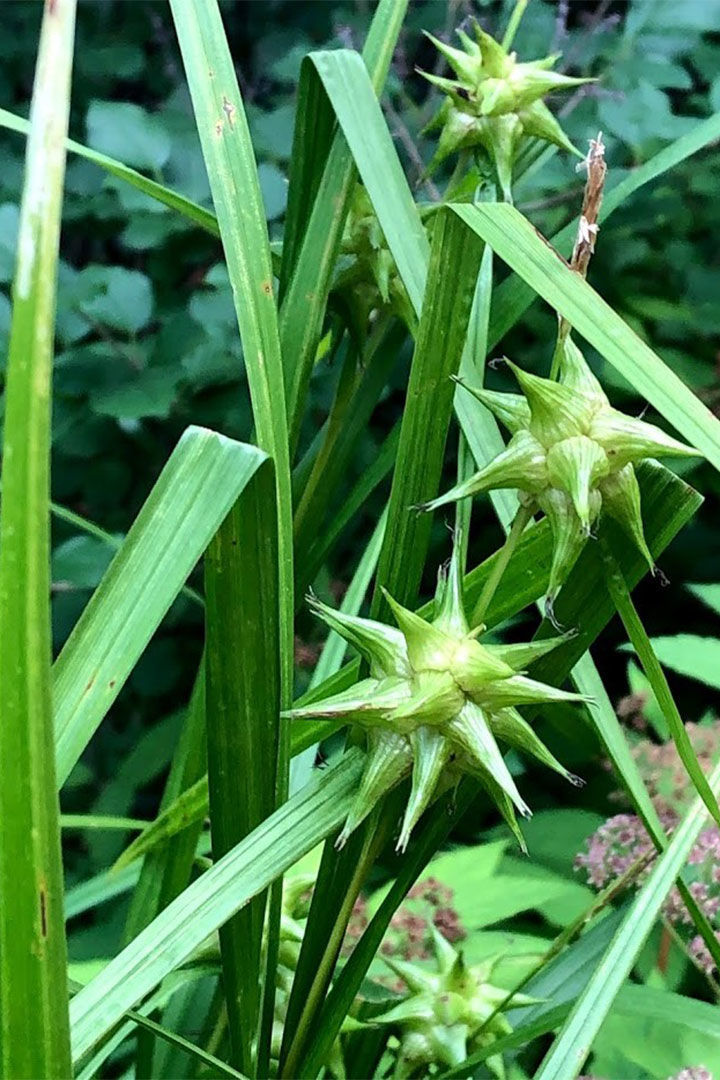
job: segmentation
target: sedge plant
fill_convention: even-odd
[[[515,183],[554,152],[569,170],[577,153],[552,108],[553,100],[589,80],[557,71],[556,58],[522,59],[512,42],[526,4],[519,0],[500,42],[477,23],[450,44],[437,38],[428,165],[439,199],[421,206],[413,195],[379,104],[406,13],[405,0],[379,0],[363,48],[312,52],[301,67],[286,217],[281,242],[270,241],[244,104],[217,0],[171,0],[170,7],[213,200],[204,207],[116,159],[67,139],[74,10],[73,0],[46,0],[30,121],[3,112],[2,124],[28,136],[5,397],[0,604],[0,1074],[5,1078],[120,1075],[271,1077],[412,1076],[509,1075],[510,1052],[537,1064],[537,1035],[557,1034],[537,1075],[571,1080],[619,994],[669,895],[682,910],[708,966],[720,959],[714,928],[683,876],[683,866],[716,807],[717,776],[705,779],[629,594],[699,507],[700,495],[656,458],[720,464],[720,423],[585,280],[599,225],[605,169],[601,140],[593,140],[577,242],[569,264],[513,205]],[[185,430],[123,541],[70,514],[73,523],[116,549],[111,564],[54,662],[50,651],[49,542],[50,500],[52,349],[64,155],[67,149],[174,212],[184,224],[222,242],[254,418],[246,442],[198,425]],[[582,797],[569,765],[588,732],[601,745],[658,855],[630,907],[615,909],[617,889],[591,902],[521,980],[502,947],[470,958],[474,940],[452,945],[447,911],[432,931],[432,950],[412,962],[382,949],[404,897],[463,817],[502,832],[472,848],[480,866],[501,843],[535,854],[516,817],[531,818],[524,771],[542,791],[553,771],[576,785],[562,789],[568,807]],[[122,943],[91,966],[67,966],[61,857],[59,794],[179,594],[204,612],[204,647],[155,821],[93,818],[94,828],[144,828],[114,866],[65,894],[66,913],[103,912],[129,895]],[[695,792],[668,839],[588,650],[617,610],[646,669]],[[558,336],[543,343],[546,372],[509,362],[522,394],[485,388],[484,367],[493,336],[493,258],[515,272],[499,289],[507,330],[523,317],[529,285],[558,311]],[[388,499],[339,607],[303,589],[320,589],[340,538],[384,491]],[[398,369],[399,354],[411,355],[397,424],[350,491],[343,469]],[[576,343],[581,337],[653,404],[657,417],[639,420],[616,407]],[[309,689],[295,697],[293,662],[295,625],[309,607],[329,631]],[[720,135],[715,117],[627,177],[623,197]],[[455,517],[434,597],[421,601],[432,544],[432,512],[452,505]],[[471,498],[487,494],[508,538],[479,562]],[[307,407],[309,386],[328,361],[343,367],[322,425]],[[518,642],[512,625],[545,597],[546,616]],[[676,993],[682,1011],[701,1027],[703,1002]],[[460,434],[457,483],[446,478],[457,423]],[[576,980],[570,1001],[552,967],[565,964]],[[187,579],[203,558],[203,595]],[[374,892],[363,926],[347,930]]]

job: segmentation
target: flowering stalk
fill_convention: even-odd
[[[607,171],[604,155],[605,148],[602,139],[602,133],[599,131],[597,138],[590,140],[589,149],[584,165],[587,173],[587,177],[577,235],[569,266],[582,277],[586,279],[589,262],[594,250],[599,227],[598,219]],[[556,379],[559,373],[561,357],[571,328],[569,322],[558,314],[558,336],[551,366],[550,377]]]

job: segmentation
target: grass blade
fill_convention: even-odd
[[[134,843],[121,855],[111,873],[138,857],[146,854],[133,895],[125,925],[125,942],[130,941],[173,899],[186,887],[189,881],[204,817],[208,811],[207,774],[207,754],[205,732],[205,666],[203,658],[193,690],[178,745],[174,754],[162,798],[158,818],[137,837],[138,851],[132,858],[126,858]],[[199,779],[203,781],[204,811],[195,815],[185,811],[175,822],[175,830],[157,838],[156,844],[142,842],[155,827],[164,820],[164,811],[184,804]]]
[[[58,783],[62,785],[122,687],[149,640],[215,532],[248,481],[266,457],[259,449],[241,444],[205,429],[191,427],[184,433],[117,554],[66,643],[54,666],[54,695]]]
[[[633,602],[621,571],[611,551],[606,548],[604,552],[608,575],[607,580],[609,592],[663,714],[680,757],[697,793],[716,822],[720,824],[720,808],[698,760],[661,666]]]
[[[211,212],[179,193],[145,176],[136,170],[104,154],[71,139],[65,139],[66,150],[84,158],[125,182],[150,197],[183,215],[193,224],[216,236],[220,236],[216,218]],[[25,135],[29,134],[30,126],[28,121],[0,107],[0,127]]]
[[[298,575],[303,587],[298,592],[304,591],[312,582],[332,549],[357,512],[391,472],[395,461],[401,425],[397,422],[382,444],[375,458],[358,479],[344,501],[342,506],[310,546],[306,557],[299,561]]]
[[[720,112],[699,123],[693,130],[661,150],[648,161],[634,169],[628,175],[605,194],[599,216],[599,222],[604,223],[616,209],[640,188],[720,138]],[[521,277],[513,275],[498,287],[494,293],[489,332],[489,348],[493,348],[517,322],[536,298],[537,294]],[[552,245],[559,251],[570,250],[574,241],[577,227],[575,221],[571,221],[562,229],[550,238]]]
[[[173,901],[156,919],[71,1001],[70,1011],[74,1061],[80,1060],[122,1017],[123,1013],[154,988],[163,977],[180,965],[209,934],[215,931],[237,911],[340,824],[346,814],[362,768],[362,754],[353,750],[311,782]]]
[[[228,268],[242,344],[259,446],[272,457],[275,467],[279,543],[279,597],[281,617],[283,705],[290,703],[293,675],[293,579],[292,512],[287,421],[268,232],[253,150],[242,100],[216,0],[171,0],[171,8],[183,59]],[[278,799],[286,797],[287,755],[281,746]]]
[[[416,597],[425,560],[433,515],[413,513],[409,508],[435,497],[439,485],[454,393],[450,375],[457,371],[463,349],[482,250],[480,243],[468,244],[464,229],[456,227],[452,216],[441,210],[436,219],[427,285],[411,369],[389,504],[388,523],[378,568],[376,588],[372,609],[374,618],[384,605],[379,587],[384,585],[401,604],[412,604]],[[451,276],[447,271],[448,265],[455,269]]]
[[[3,764],[0,797],[0,1071],[6,1077],[67,1077],[70,1073],[62,871],[59,812],[52,746],[50,579],[50,517],[49,513],[52,373],[57,271],[75,21],[75,0],[58,0],[45,4],[33,91],[16,264],[6,390],[3,450],[3,498],[0,528],[0,760]]]
[[[358,356],[352,346],[348,349],[334,401],[329,413],[323,440],[297,503],[294,520],[296,562],[302,565],[310,543],[325,531],[319,528],[326,520],[328,507],[337,504],[342,483],[347,484],[348,467],[357,449],[358,440],[366,429],[372,413],[387,383],[405,339],[405,328],[397,322],[388,330],[385,325],[375,327],[365,349]]]
[[[570,269],[564,261],[515,208],[506,204],[479,204],[472,207],[457,204],[454,211],[513,269],[517,272],[591,344],[672,424],[720,470],[720,422],[667,365],[655,354],[581,277]]]
[[[637,956],[659,914],[666,896],[685,863],[692,847],[707,819],[705,804],[698,798],[677,828],[666,850],[660,857],[638,894],[588,984],[572,1010],[556,1040],[535,1075],[535,1080],[573,1080],[577,1076],[597,1034],[619,990],[631,971]],[[720,766],[716,766],[710,779],[711,790],[716,791],[720,782]]]
[[[387,519],[387,506],[380,517],[341,604],[339,610],[346,614],[358,614],[376,567],[385,534]],[[340,668],[348,646],[346,641],[335,631],[330,631],[312,677],[311,686],[318,685],[335,673]]]
[[[308,383],[320,336],[331,279],[357,174],[350,151],[341,133],[336,130],[331,140],[334,117],[316,70],[313,54],[303,62],[298,90],[298,101],[281,275],[281,295],[280,338],[285,367],[292,446],[296,445]],[[381,0],[377,7],[359,63],[374,91],[379,95],[386,80],[392,54],[407,7],[407,0]]]
[[[349,50],[336,50],[331,52],[316,52],[311,57],[351,151],[357,168],[379,220],[389,248],[392,253],[412,306],[419,317],[422,305],[429,257],[429,244],[393,142],[371,82],[359,55]]]
[[[272,468],[259,469],[210,544],[205,561],[207,678],[206,683],[206,714],[208,773],[213,855],[216,862],[269,817],[274,810],[280,722],[280,691],[278,627],[277,529]],[[254,1056],[260,1004],[258,972],[260,968],[266,894],[260,893],[220,929],[220,948],[233,1064],[243,1072],[254,1076]]]

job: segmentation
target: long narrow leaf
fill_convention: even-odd
[[[242,343],[259,446],[274,459],[277,494],[282,651],[283,704],[289,704],[293,674],[293,581],[292,514],[287,421],[269,241],[257,170],[245,112],[216,0],[170,0],[224,248]],[[287,761],[281,761],[280,772],[287,772]]]
[[[563,1028],[535,1075],[535,1080],[573,1080],[577,1076],[597,1034],[619,990],[631,971],[640,950],[659,914],[666,896],[682,868],[697,837],[707,820],[707,812],[702,800],[697,798],[677,829],[667,849],[659,859],[637,896],[586,988],[574,1007]],[[711,788],[716,792],[720,783],[720,766],[716,766],[710,779]]]
[[[419,214],[406,180],[394,145],[366,70],[359,55],[347,49],[310,54],[354,158],[356,166],[378,218],[414,311],[419,316],[422,305],[429,258],[429,246]]]
[[[206,720],[213,855],[216,862],[269,817],[274,810],[280,722],[280,697],[277,553],[277,527],[272,469],[259,469],[210,544],[205,562],[206,594]],[[254,1075],[254,1044],[260,1008],[258,972],[260,965],[266,895],[259,894],[219,930],[224,987],[234,1064],[243,1072]]]
[[[669,367],[634,332],[591,287],[580,275],[576,274],[515,208],[505,204],[479,204],[474,207],[455,205],[455,212],[479,235],[488,242],[496,253],[517,272],[591,344],[672,424],[720,470],[720,422]]]
[[[54,666],[54,696],[58,782],[62,785],[113,702],[150,639],[218,527],[257,468],[267,459],[263,452],[204,429],[191,427],[184,433],[123,544],[66,643]]]
[[[281,271],[282,301],[280,333],[286,380],[292,446],[296,445],[307,387],[320,335],[331,279],[357,174],[351,154],[341,132],[334,130],[334,118],[315,64],[315,53],[302,62],[289,192],[287,221]],[[359,63],[372,89],[379,95],[386,80],[393,51],[407,7],[407,0],[381,0],[377,7]]]
[[[453,401],[453,385],[449,377],[457,371],[462,353],[482,250],[481,244],[468,244],[464,230],[455,228],[452,216],[442,212],[436,218],[425,296],[411,369],[389,504],[388,523],[379,563],[373,613],[380,611],[383,605],[380,589],[384,585],[401,604],[412,604],[415,600],[425,560],[431,525],[431,514],[418,515],[413,507],[436,496],[438,489]],[[448,274],[447,266],[453,266],[453,275]]]
[[[191,223],[214,235],[219,235],[217,220],[211,212],[179,193],[145,176],[136,170],[104,154],[71,139],[65,139],[66,150],[82,157],[127,183],[141,192],[185,216]],[[0,107],[0,127],[22,134],[27,135],[30,129],[28,121]]]
[[[205,733],[205,666],[203,660],[196,680],[182,730],[164,789],[158,817],[137,839],[141,841],[156,826],[163,821],[165,812],[183,802],[192,793],[197,782],[201,780],[204,798],[203,813],[181,815],[180,821],[176,816],[174,832],[156,838],[156,843],[145,843],[133,858],[146,854],[132,898],[125,926],[125,942],[130,941],[173,899],[186,887],[189,881],[204,817],[208,808],[207,773],[207,751]],[[118,871],[123,859],[122,855],[114,869]]]
[[[697,793],[716,822],[720,824],[720,808],[700,764],[662,669],[631,597],[624,578],[613,555],[607,551],[606,564],[608,568],[608,588],[616,608],[668,725],[679,756]]]
[[[664,148],[642,165],[632,170],[629,175],[609,190],[604,197],[599,216],[601,224],[636,191],[720,138],[720,112],[699,123],[692,130]],[[509,330],[515,325],[538,295],[520,276],[512,275],[494,292],[489,332],[489,348],[494,348]],[[571,222],[549,239],[558,251],[570,250],[576,234],[576,222]]]
[[[74,1061],[78,1061],[121,1019],[122,1015],[188,957],[206,937],[226,922],[241,906],[268,887],[271,882],[333,830],[345,817],[362,768],[362,753],[351,750],[337,765],[330,767],[275,812],[260,827],[215,864],[177,898],[156,919],[71,1001],[70,1012]]]
[[[6,1077],[67,1077],[70,1073],[60,825],[54,764],[51,689],[50,567],[50,467],[52,372],[57,270],[75,20],[75,0],[52,0],[45,5],[34,84],[20,220],[7,377],[3,450],[3,497],[0,530],[0,823],[0,1071]]]

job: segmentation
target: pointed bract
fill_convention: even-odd
[[[582,551],[587,540],[587,533],[575,510],[571,499],[565,492],[549,487],[537,500],[540,507],[548,518],[553,536],[553,553],[546,601],[550,604],[550,611],[556,596]],[[590,514],[592,521],[596,518],[601,506],[601,496],[596,490],[591,497]]]
[[[609,407],[608,399],[600,383],[591,370],[581,351],[568,334],[560,354],[560,381],[564,385],[588,398],[598,409]]]
[[[354,646],[369,663],[371,673],[376,679],[387,675],[408,676],[409,668],[405,640],[401,632],[378,621],[347,614],[331,608],[312,595],[308,597],[308,605],[330,628],[335,630],[345,641]]]
[[[649,457],[675,456],[692,457],[702,456],[697,450],[680,442],[657,427],[644,421],[630,417],[613,408],[598,414],[593,421],[590,434],[605,450],[615,469],[618,469],[629,463],[634,463]]]
[[[585,434],[592,417],[592,407],[581,399],[568,387],[551,380],[527,372],[508,360],[508,365],[513,371],[530,406],[531,414],[529,430],[544,447],[548,448],[558,441],[572,436]]]
[[[508,796],[523,816],[530,816],[529,808],[522,798],[509,771],[489,726],[483,710],[472,701],[467,701],[458,715],[448,726],[448,737],[457,749],[463,753],[473,764],[489,773],[500,787]]]
[[[561,645],[572,639],[575,632],[571,631],[559,636],[536,640],[526,643],[491,645],[485,645],[486,650],[498,657],[511,667],[516,672],[521,672],[531,664]]]
[[[435,728],[420,726],[410,736],[413,752],[413,765],[411,790],[404,816],[400,834],[397,844],[397,850],[401,852],[405,851],[412,830],[422,814],[433,798],[443,769],[449,757],[450,749],[447,739]]]
[[[349,836],[377,805],[381,799],[409,773],[412,765],[412,751],[408,738],[386,730],[371,731],[369,738],[369,750],[359,788],[342,830],[336,842],[336,847],[341,850]]]
[[[515,708],[506,708],[493,713],[491,726],[494,734],[508,744],[524,752],[532,755],[543,764],[557,772],[575,786],[579,786],[578,778],[567,770],[554,756],[536,734],[532,728]]]
[[[406,641],[409,662],[414,670],[430,670],[443,671],[447,669],[455,649],[455,642],[451,636],[394,600],[384,588],[383,594]]]
[[[409,699],[411,695],[407,679],[393,677],[380,680],[372,678],[361,681],[347,689],[316,703],[287,710],[281,714],[284,718],[301,719],[320,717],[329,719],[341,718],[348,722],[359,722],[366,726],[370,726],[386,723],[395,710]]]
[[[447,566],[442,565],[438,573],[435,601],[433,625],[442,631],[455,637],[467,635],[469,628],[464,608],[464,600],[462,554],[464,549],[464,541],[462,535],[455,533],[452,558]]]
[[[599,511],[597,500],[591,500],[591,496],[599,480],[608,474],[610,467],[606,453],[598,443],[584,435],[578,435],[555,443],[547,452],[547,468],[549,481],[553,487],[565,491],[571,498],[576,512],[585,532],[589,532],[594,519],[591,515],[591,501],[594,510]]]
[[[426,511],[433,510],[441,506],[484,491],[508,488],[521,488],[528,491],[537,492],[542,491],[548,484],[545,452],[540,442],[526,431],[522,430],[512,437],[506,448],[487,465],[468,479],[422,507]]]
[[[457,377],[455,381],[489,409],[502,424],[513,434],[528,427],[530,420],[530,409],[526,398],[520,394],[503,393],[469,385]]]
[[[640,489],[633,466],[628,464],[602,481],[600,487],[603,510],[616,520],[631,538],[646,560],[650,569],[654,571],[654,561],[645,539],[642,522]]]
[[[582,695],[553,687],[523,675],[517,674],[507,679],[489,684],[482,696],[482,704],[493,711],[510,706],[559,702],[564,701],[585,701],[590,700]]]

